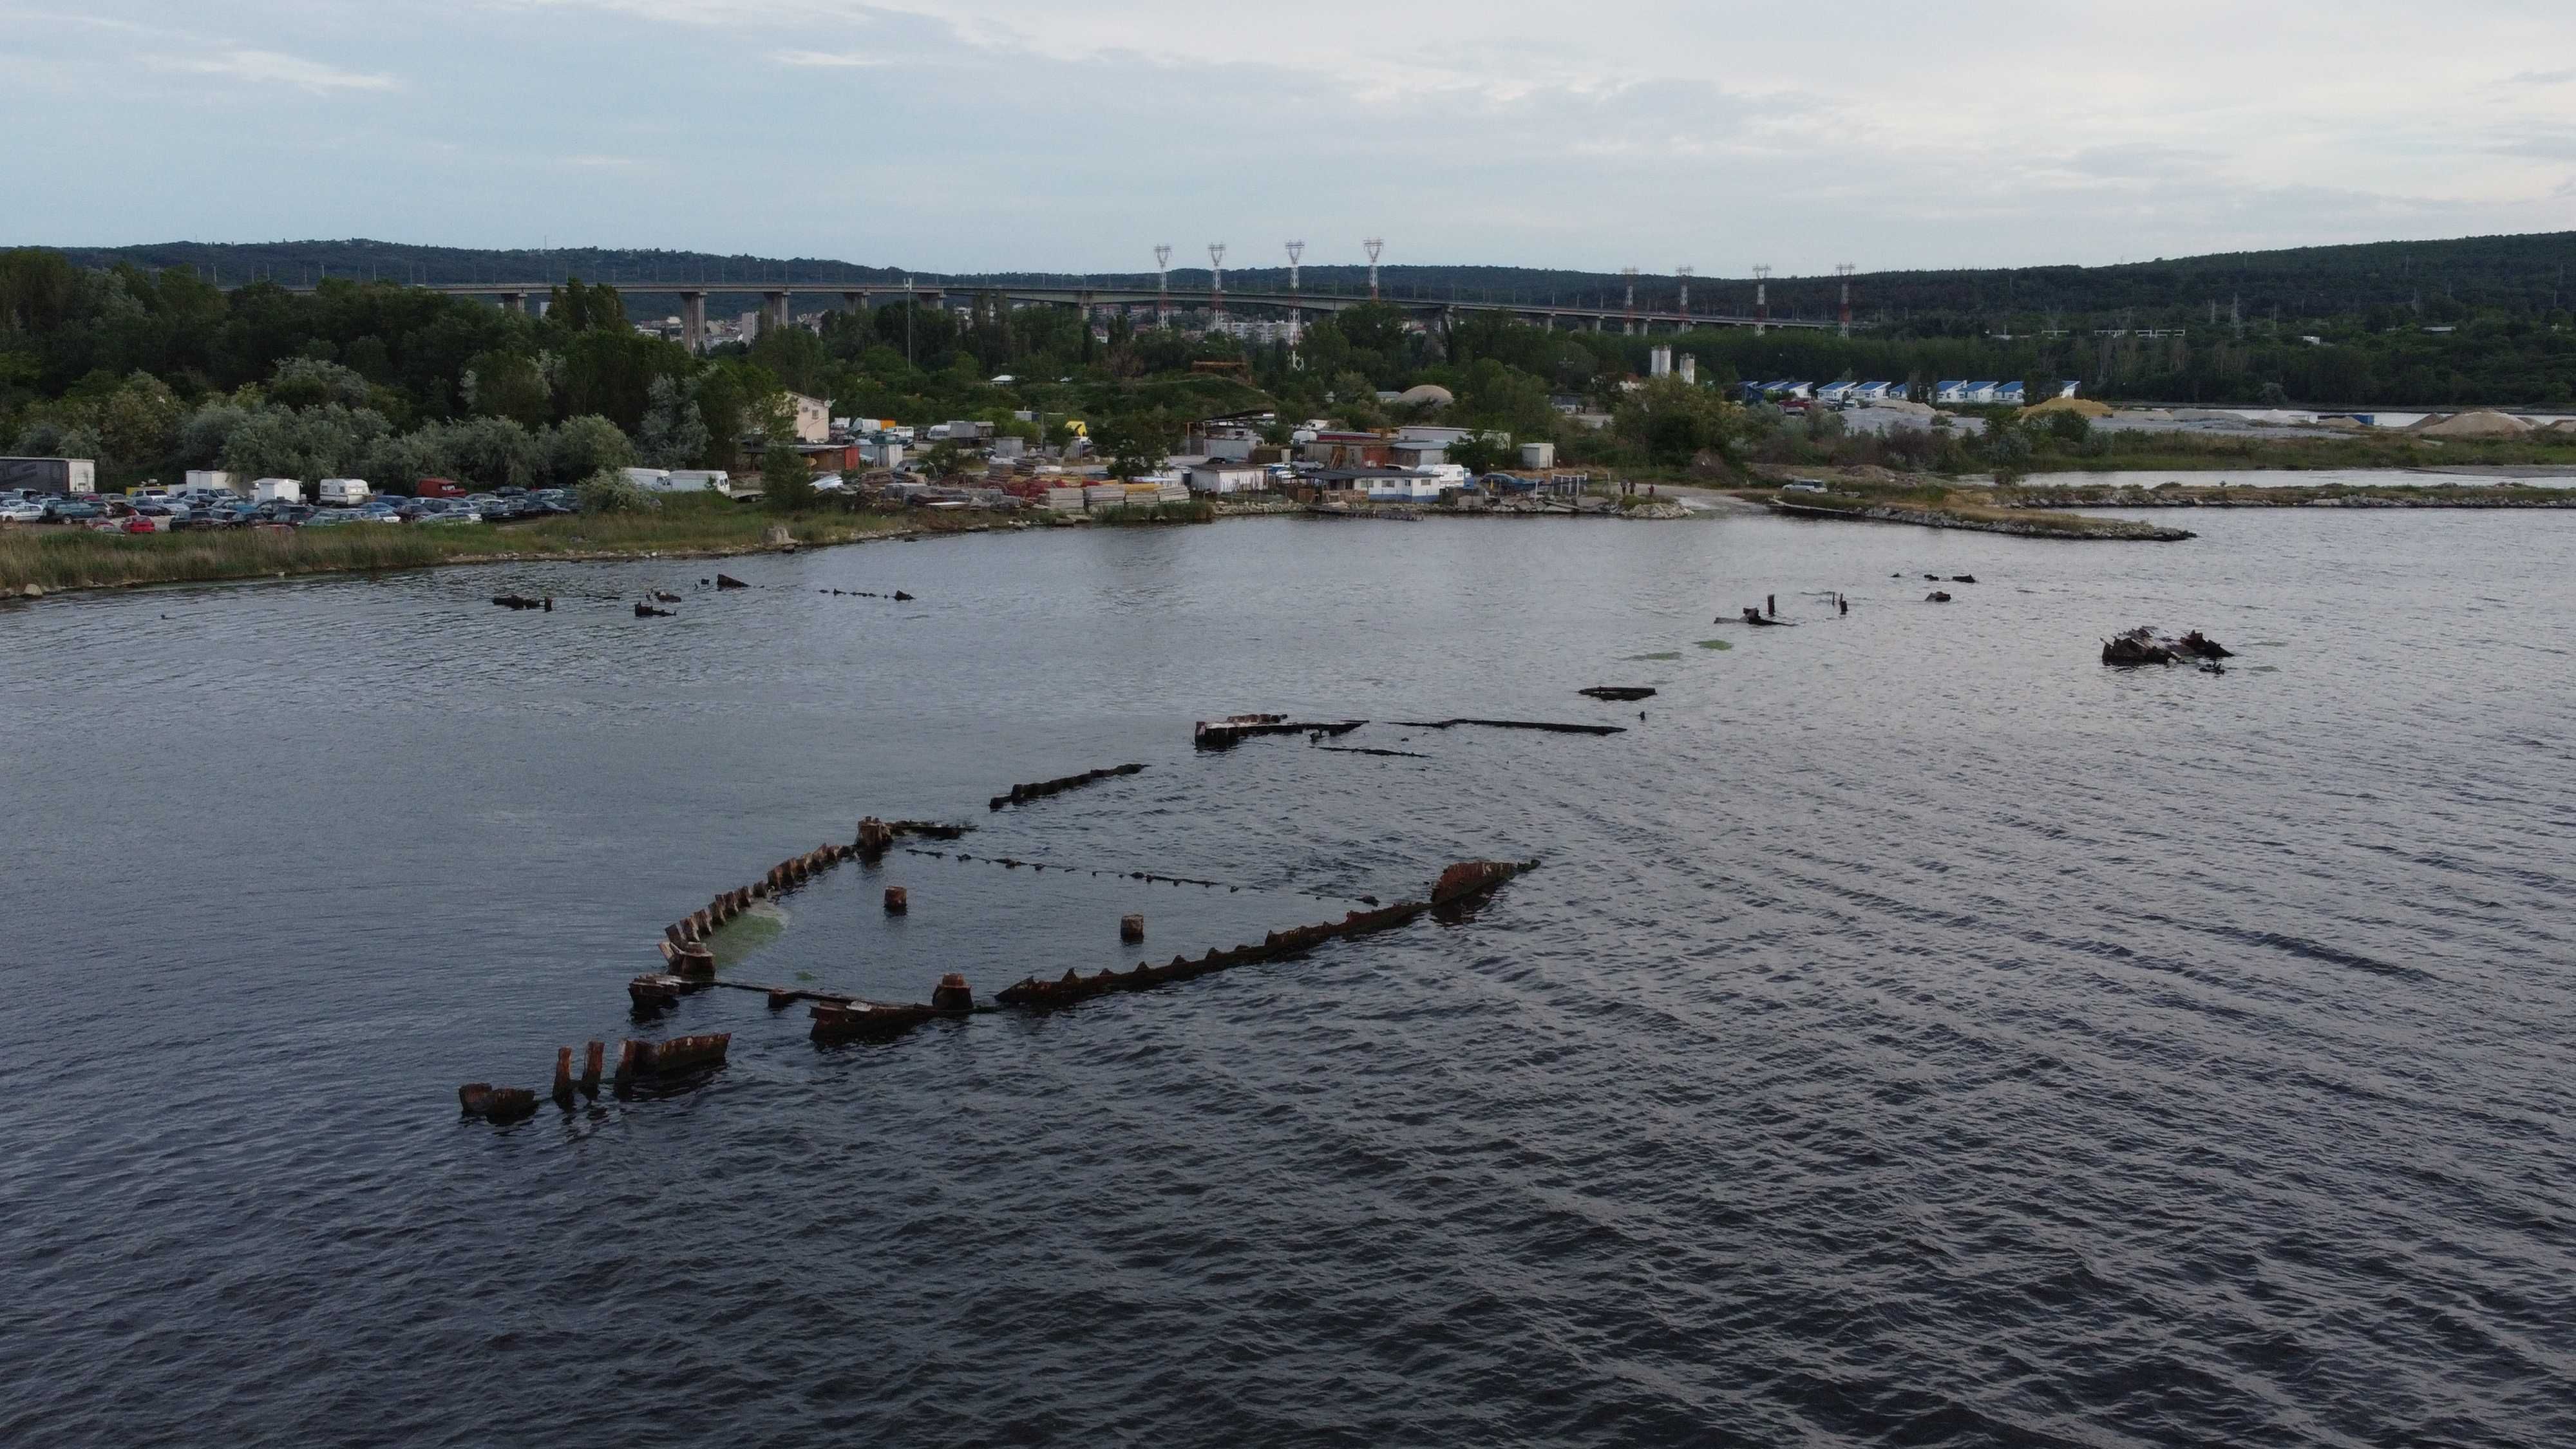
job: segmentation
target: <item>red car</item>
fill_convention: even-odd
[[[115,526],[117,531],[127,534],[153,534],[160,531],[157,520],[152,517],[138,513],[126,518]]]

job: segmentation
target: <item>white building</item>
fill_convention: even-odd
[[[793,411],[793,425],[796,441],[804,443],[823,443],[829,440],[831,423],[829,401],[789,391],[785,395]]]
[[[1264,467],[1240,460],[1211,458],[1186,469],[1186,486],[1194,493],[1223,494],[1262,492],[1267,484],[1267,471]]]

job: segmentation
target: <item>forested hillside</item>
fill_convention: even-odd
[[[2114,265],[1873,272],[1852,278],[1857,315],[1870,326],[1923,332],[1944,327],[1964,336],[2065,326],[2210,327],[2230,320],[2294,323],[2339,318],[2390,325],[2401,317],[2438,324],[2486,310],[2537,319],[2576,304],[2566,286],[2576,232],[2416,241],[2206,255]],[[639,303],[653,296],[645,283],[685,279],[741,282],[750,296],[762,282],[898,284],[905,275],[957,283],[1089,280],[1126,286],[1153,286],[1153,272],[948,274],[924,267],[638,249],[477,250],[354,240],[240,244],[172,243],[116,248],[61,247],[73,264],[96,269],[127,261],[151,271],[180,265],[228,286],[259,277],[297,285],[328,277],[445,283],[585,279],[617,285]],[[1616,303],[1627,279],[1608,272],[1389,263],[1380,279],[1390,296]],[[1838,278],[1779,276],[1769,282],[1775,315],[1830,319],[1838,308]],[[1708,275],[1690,282],[1694,310],[1750,313],[1754,289],[1749,277]],[[1301,284],[1317,291],[1363,292],[1367,268],[1311,253]],[[1242,290],[1286,286],[1287,270],[1240,251],[1227,276]],[[1678,300],[1679,278],[1649,274],[1637,279],[1640,305],[1669,308]],[[1183,265],[1171,273],[1176,293],[1204,291],[1207,269]]]
[[[2564,313],[2447,302],[2439,324],[2434,303],[2303,323],[2251,317],[2149,336],[2134,328],[1920,329],[1902,320],[1853,334],[1702,328],[1678,337],[1544,330],[1499,315],[1369,306],[1311,322],[1298,349],[1108,320],[1096,328],[1069,307],[1021,307],[952,286],[952,306],[843,310],[701,356],[631,325],[636,308],[613,285],[567,278],[534,316],[385,279],[333,278],[301,292],[265,281],[223,288],[193,266],[81,268],[53,250],[0,252],[0,444],[13,453],[95,457],[109,486],[204,466],[299,477],[357,475],[402,489],[421,476],[461,477],[488,485],[580,479],[621,460],[727,468],[753,466],[780,437],[783,389],[828,399],[836,414],[922,423],[976,417],[1032,439],[1076,416],[1123,463],[1154,462],[1191,420],[1252,409],[1368,427],[1402,419],[1378,395],[1429,381],[1456,394],[1440,420],[1556,441],[1569,463],[1686,463],[1729,431],[1723,400],[1736,379],[2079,379],[2092,396],[2215,403],[2438,408],[2465,405],[2576,406],[2576,336]],[[1628,389],[1657,344],[1697,357],[1701,388]],[[1569,422],[1553,398],[1615,415],[1606,432]]]

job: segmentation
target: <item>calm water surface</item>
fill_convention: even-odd
[[[2556,515],[2199,513],[2189,545],[2077,545],[1788,520],[1310,524],[967,538],[741,561],[753,591],[698,596],[704,564],[562,565],[80,597],[0,610],[0,878],[10,886],[0,1194],[0,1443],[682,1443],[2523,1445],[2576,1442],[2576,1154],[2569,1145],[2576,520]],[[900,853],[791,897],[783,929],[727,969],[920,999],[943,970],[990,992],[1024,975],[1128,963],[1115,918],[1144,911],[1158,960],[1418,889],[1451,859],[1544,856],[1479,914],[1045,1017],[986,1015],[882,1046],[816,1051],[800,1018],[723,991],[633,1028],[622,995],[663,921],[873,813],[977,820],[965,850],[1072,866],[1042,875]],[[733,1031],[732,1064],[705,1090],[495,1128],[456,1120],[458,1082],[542,1083],[559,1044],[691,1029]],[[1328,754],[1293,738],[1195,756],[1190,721],[1245,708],[1381,720],[1345,741],[1429,758]],[[2139,622],[2205,629],[2243,652],[2228,675],[2104,670],[2097,641]],[[1624,721],[1605,739],[1399,727],[1450,714]],[[992,815],[999,788],[1131,759],[1143,776]],[[1769,593],[1803,628],[1709,625]],[[1575,696],[1591,683],[1654,683],[1644,714]],[[672,620],[635,620],[627,603],[655,584],[690,594]],[[1089,872],[1141,868],[1236,888],[1160,887]],[[492,609],[503,590],[555,593],[553,614]],[[1924,572],[1979,576],[1927,605]],[[910,605],[816,592],[907,588]]]

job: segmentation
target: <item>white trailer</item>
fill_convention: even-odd
[[[661,491],[680,492],[726,491],[730,482],[729,475],[725,470],[671,470],[660,487]]]
[[[211,470],[188,470],[184,476],[182,492],[197,493],[221,492],[241,496],[246,494],[246,484],[239,476],[231,472]]]
[[[272,502],[301,503],[303,499],[303,486],[300,480],[285,478],[261,478],[253,482],[250,497],[256,502]]]
[[[357,506],[369,496],[369,485],[365,480],[352,478],[327,478],[319,480],[317,498],[321,504],[336,506]]]

